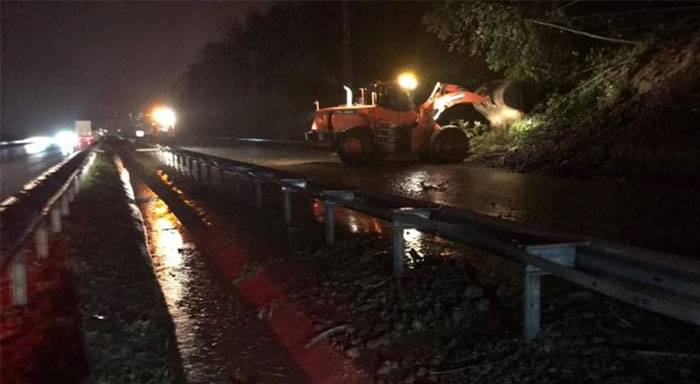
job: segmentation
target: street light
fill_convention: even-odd
[[[166,131],[174,128],[176,121],[176,115],[172,108],[162,106],[161,107],[157,107],[152,111],[151,115],[154,121],[160,126],[162,130]]]

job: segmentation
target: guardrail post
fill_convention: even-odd
[[[526,265],[525,269],[524,280],[523,313],[523,332],[525,340],[530,341],[537,337],[540,333],[541,307],[541,278],[542,272],[540,269],[530,265]]]
[[[193,162],[192,158],[188,156],[186,160],[187,160],[187,168],[188,168],[187,172],[188,176],[192,177],[193,173]]]
[[[238,200],[242,199],[242,174],[238,173],[236,173],[235,178],[235,193]]]
[[[206,177],[206,184],[210,186],[214,185],[213,184],[212,175],[212,169],[213,165],[208,163],[206,165],[207,176]]]
[[[324,214],[325,232],[325,236],[326,244],[330,246],[335,243],[335,216],[337,204],[333,202],[325,200],[324,203]]]
[[[55,206],[51,208],[51,225],[52,233],[57,234],[55,233],[60,233],[62,229],[61,216],[61,212],[60,207],[56,206]]]
[[[262,208],[262,182],[263,181],[256,177],[253,179],[254,183],[254,190],[255,206],[258,210]]]
[[[405,270],[404,265],[405,249],[404,234],[406,229],[416,229],[416,225],[406,223],[401,220],[401,216],[417,216],[424,219],[430,219],[432,209],[410,208],[400,208],[393,211],[391,220],[392,222],[392,234],[393,256],[393,270],[395,275],[399,276],[403,274]]]
[[[202,161],[199,159],[197,159],[196,162],[197,166],[196,167],[196,180],[200,182],[202,182]]]
[[[40,258],[44,258],[48,257],[49,253],[49,239],[48,230],[45,223],[41,223],[35,232],[35,243],[37,256]]]
[[[288,186],[284,185],[281,188],[282,195],[284,224],[288,227],[292,225],[292,210],[291,197],[294,192],[294,189]],[[306,180],[300,179],[281,179],[282,183],[295,186],[301,188],[306,188]]]
[[[224,188],[225,186],[225,170],[223,167],[219,167],[219,183],[221,188]]]
[[[526,341],[530,341],[537,337],[540,333],[541,311],[541,276],[549,274],[547,271],[527,263],[526,263],[524,274],[523,313],[523,335]],[[576,263],[578,243],[565,243],[563,244],[533,245],[526,247],[528,257],[534,256],[542,259],[551,261],[569,267],[574,267]]]
[[[72,203],[74,200],[74,188],[73,183],[75,182],[71,180],[65,191],[64,197],[65,196],[66,196],[68,200],[69,203]]]
[[[74,179],[73,184],[74,190],[74,194],[77,195],[79,193],[80,189],[80,175],[82,171],[79,171]]]
[[[326,244],[330,246],[335,243],[335,217],[336,209],[338,204],[335,199],[338,199],[350,202],[354,201],[354,192],[342,190],[328,190],[322,192],[322,195],[334,199],[334,200],[324,199],[324,214],[325,232]]]
[[[393,257],[392,263],[394,275],[399,276],[404,273],[404,258],[405,254],[404,231],[407,228],[404,224],[396,220],[392,220],[392,235]]]
[[[11,266],[12,292],[12,304],[16,306],[25,306],[28,304],[27,285],[26,256],[26,251],[22,250],[18,254],[14,255]]]
[[[242,178],[244,173],[249,171],[250,169],[246,167],[235,166],[231,168],[234,173],[233,177],[234,183],[234,192],[238,200],[242,200]]]
[[[61,198],[61,216],[64,217],[68,216],[70,212],[69,203],[69,195],[68,197],[69,192],[67,190],[64,195]]]
[[[290,188],[283,186],[281,188],[282,196],[282,200],[284,224],[288,227],[291,226],[292,219],[291,204],[291,194],[294,192]]]
[[[254,184],[254,191],[255,205],[257,209],[261,210],[263,204],[262,200],[263,196],[262,186],[263,184],[264,178],[273,177],[274,175],[270,173],[262,172],[257,173],[252,173],[253,180]]]

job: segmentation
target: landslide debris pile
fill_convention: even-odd
[[[697,176],[700,172],[700,133],[696,123],[700,115],[700,33],[659,47],[638,47],[621,64],[613,65],[582,83],[569,94],[553,97],[544,111],[531,113],[526,119],[513,125],[510,132],[515,140],[504,145],[500,142],[477,146],[477,158],[498,165],[502,165],[525,171],[538,170],[567,174],[590,173],[644,179],[660,179],[687,184],[697,183]]]

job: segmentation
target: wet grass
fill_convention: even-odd
[[[74,207],[74,222],[81,225],[70,225],[67,231],[71,241],[74,264],[73,273],[78,293],[79,305],[83,326],[83,337],[90,373],[90,381],[97,383],[172,383],[185,382],[174,336],[174,328],[144,244],[144,238],[139,229],[142,224],[134,218],[125,191],[110,153],[106,152],[99,154]]]

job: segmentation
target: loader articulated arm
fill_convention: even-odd
[[[451,84],[446,84],[438,82],[430,96],[422,106],[421,104],[421,109],[432,109],[433,113],[433,119],[437,120],[442,113],[447,109],[458,104],[474,104],[483,102],[488,100],[488,97],[484,96],[468,91],[457,85]]]

